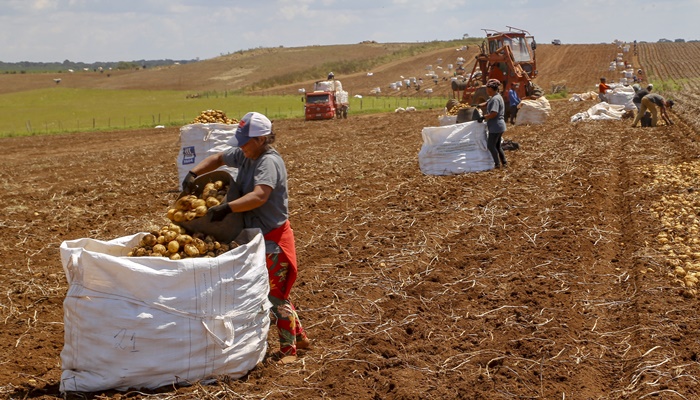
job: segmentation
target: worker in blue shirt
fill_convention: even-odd
[[[510,88],[508,92],[509,106],[509,119],[511,124],[515,124],[516,118],[518,111],[518,106],[521,101],[517,93],[517,89],[519,85],[518,83],[512,83]]]

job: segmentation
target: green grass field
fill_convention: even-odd
[[[248,111],[257,111],[265,114],[272,119],[303,118],[303,107],[302,96],[249,96],[218,92],[204,92],[200,98],[186,98],[187,91],[108,90],[57,88],[0,95],[0,137],[76,132],[83,131],[129,129],[159,126],[181,126],[190,123],[204,110],[212,109],[224,111],[229,118],[239,119]],[[418,109],[443,109],[447,99],[438,97],[422,98],[398,97],[367,97],[361,98],[350,97],[350,119],[352,115],[393,111],[397,108],[412,106]]]

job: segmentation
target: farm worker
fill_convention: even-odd
[[[601,102],[607,102],[607,97],[606,92],[611,88],[606,84],[606,80],[605,76],[600,78],[599,91],[599,98]]]
[[[521,101],[517,93],[517,89],[519,85],[518,83],[512,83],[508,94],[510,119],[510,123],[514,125],[518,110],[518,106]]]
[[[649,84],[646,88],[641,88],[640,85],[636,85],[638,87],[636,88],[635,89],[635,94],[632,100],[634,105],[637,107],[638,112],[640,111],[641,107],[641,102],[642,98],[649,94],[653,88],[653,85]],[[635,85],[633,85],[633,89],[634,87]]]
[[[232,212],[242,213],[245,228],[261,228],[266,244],[266,259],[270,285],[269,299],[273,305],[272,310],[275,317],[279,335],[280,351],[273,357],[284,363],[290,362],[296,359],[297,349],[309,348],[310,342],[306,335],[290,298],[290,292],[297,276],[297,264],[294,235],[288,219],[288,198],[287,173],[284,161],[278,152],[271,146],[275,139],[271,121],[265,115],[255,112],[249,112],[241,119],[235,134],[228,142],[231,148],[205,158],[188,173],[182,184],[183,192],[190,193],[194,192],[194,180],[198,175],[213,171],[223,165],[238,168],[236,182],[241,191],[241,196],[233,201],[210,208],[208,212],[212,221],[219,221]]]
[[[632,125],[634,128],[648,109],[652,116],[651,126],[653,127],[657,126],[658,116],[656,107],[659,107],[662,118],[667,125],[674,125],[667,113],[667,108],[671,109],[674,104],[673,100],[665,100],[660,94],[652,93],[645,96],[641,99],[641,107]]]
[[[500,81],[493,79],[487,80],[486,89],[489,99],[486,103],[482,103],[478,106],[487,108],[485,114],[480,120],[485,120],[487,124],[487,129],[488,133],[487,140],[487,147],[493,158],[496,169],[507,166],[504,152],[501,146],[502,135],[507,129],[504,117],[505,111],[505,104],[503,99],[499,92],[500,85]]]

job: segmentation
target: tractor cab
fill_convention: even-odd
[[[486,38],[480,46],[480,52],[476,57],[476,61],[471,73],[467,75],[465,82],[453,83],[453,90],[456,98],[461,90],[462,94],[461,103],[472,104],[482,103],[487,98],[484,86],[489,79],[497,79],[503,84],[504,93],[517,84],[517,92],[520,98],[524,98],[526,89],[531,81],[537,76],[536,59],[536,43],[533,36],[528,32],[519,28],[508,27],[508,31],[498,31],[483,29],[486,34]]]
[[[488,43],[488,58],[491,59],[492,63],[498,61],[506,55],[506,45],[510,50],[510,57],[513,63],[520,66],[532,80],[536,75],[536,59],[535,54],[536,46],[536,42],[533,36],[526,31],[518,28],[508,27],[510,30],[506,32],[483,29],[486,33],[486,39]]]

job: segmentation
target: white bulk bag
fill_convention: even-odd
[[[235,133],[238,125],[218,123],[197,123],[186,125],[180,128],[180,151],[177,158],[178,174],[178,182],[180,186],[189,171],[201,161],[208,156],[225,150],[231,147],[226,143]],[[224,167],[219,168],[225,170],[235,176],[236,172],[236,168]]]
[[[542,96],[534,100],[528,99],[521,101],[516,118],[516,125],[543,124],[551,112],[551,107],[549,101],[543,96]]]
[[[145,388],[152,389],[167,385],[186,384],[222,375],[239,378],[256,366],[265,356],[270,321],[269,280],[266,265],[264,240],[260,229],[245,229],[237,239],[241,245],[222,255],[211,258],[188,258],[176,261],[161,257],[131,257],[125,256],[146,233],[141,233],[108,241],[81,239],[63,242],[59,249],[69,288],[64,302],[65,344],[61,353],[62,371],[60,392],[90,392],[114,389]]]
[[[334,90],[335,85],[334,85],[333,81],[319,81],[314,83],[314,91],[331,92],[335,91]]]
[[[625,110],[631,110],[636,111],[636,107],[633,102],[633,99],[635,95],[634,89],[629,86],[615,87],[612,92],[606,94],[607,103],[613,105],[623,105]]]
[[[438,117],[439,125],[442,126],[451,125],[456,124],[457,119],[457,115],[442,115]]]
[[[582,101],[597,100],[598,98],[598,93],[591,91],[587,92],[586,92],[578,94],[573,94],[571,98],[569,98],[568,102],[578,101]]]
[[[423,144],[418,155],[420,168],[423,173],[429,175],[446,175],[487,170],[494,168],[494,161],[487,147],[486,124],[474,121],[464,123],[435,127],[424,127],[422,131]]]
[[[578,113],[571,117],[570,121],[573,123],[581,121],[602,120],[621,120],[626,106],[620,105],[612,105],[605,102],[599,102],[588,109],[587,111]]]
[[[348,102],[348,92],[346,91],[337,91],[336,94],[336,103],[339,104],[347,104]]]

